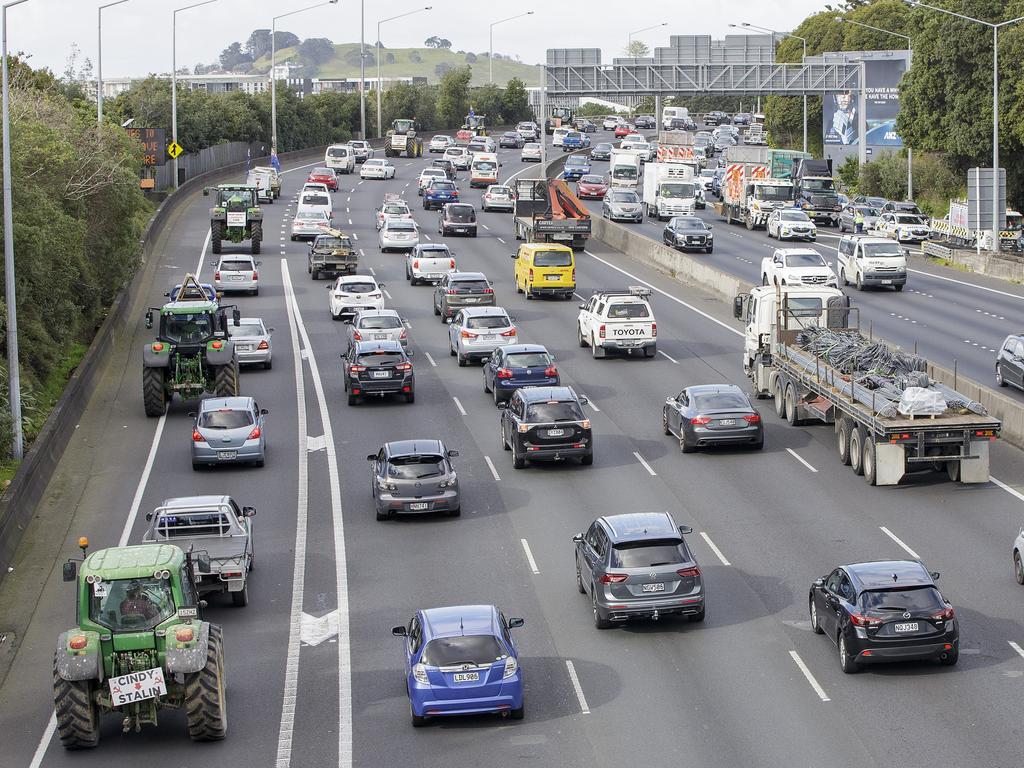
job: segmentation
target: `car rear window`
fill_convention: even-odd
[[[923,586],[918,588],[902,589],[868,590],[862,593],[859,599],[860,607],[866,611],[891,612],[942,610],[945,606],[938,590],[931,586]]]
[[[458,293],[478,293],[483,292],[490,288],[486,280],[473,279],[467,280],[455,280],[451,282],[451,288]]]
[[[395,365],[404,361],[404,355],[398,351],[384,350],[375,350],[377,351],[361,353],[357,357],[357,362],[362,365],[375,367],[382,366]]]
[[[538,352],[533,352],[529,353],[517,353],[508,355],[506,359],[506,366],[512,368],[530,368],[545,367],[551,364],[551,358],[549,354]]]
[[[611,566],[622,568],[645,568],[689,562],[690,557],[681,539],[663,539],[620,543],[613,546],[611,552]]]
[[[466,327],[472,329],[491,329],[508,327],[510,324],[509,319],[503,315],[493,315],[491,316],[480,316],[467,318],[466,323]]]
[[[621,303],[610,305],[607,311],[608,318],[613,319],[633,319],[646,318],[650,317],[650,313],[646,304],[640,303]]]
[[[476,220],[474,207],[466,205],[464,206],[449,206],[447,210],[447,216],[449,220],[460,222],[472,222]]]
[[[311,175],[316,176],[334,176],[334,170],[324,167],[313,168]]]
[[[326,213],[322,211],[310,211],[301,211],[297,213],[295,218],[301,220],[316,220],[325,221],[327,218]]]
[[[221,260],[218,270],[223,271],[249,271],[253,270],[253,265],[251,261],[247,260]]]
[[[742,394],[730,392],[717,392],[719,393],[695,394],[693,397],[693,407],[698,410],[750,410],[750,405]]]
[[[427,666],[442,667],[462,664],[489,665],[508,656],[506,650],[493,635],[467,635],[430,640],[425,647],[420,661]]]
[[[453,190],[456,188],[454,183],[448,182],[442,182],[436,181],[432,183],[432,188],[436,190]]]
[[[353,282],[345,282],[337,286],[337,290],[348,293],[355,293],[359,294],[364,293],[370,293],[377,289],[373,283]]]
[[[156,527],[159,534],[168,539],[193,536],[214,535],[218,536],[230,533],[232,529],[230,521],[224,513],[211,511],[182,514],[167,513],[160,516]]]
[[[578,403],[571,401],[562,401],[558,402],[540,402],[529,404],[526,411],[526,421],[530,423],[543,423],[577,421],[583,420],[584,416]]]
[[[352,248],[351,240],[347,237],[321,236],[316,239],[314,249],[327,249]]]
[[[445,462],[443,457],[436,455],[413,455],[394,457],[388,462],[387,473],[389,478],[414,480],[442,475],[446,472]]]
[[[330,197],[324,194],[312,194],[308,193],[303,196],[301,203],[303,205],[326,206],[330,206]]]
[[[413,221],[408,219],[393,219],[388,221],[387,228],[390,231],[411,231],[415,230],[415,225]]]
[[[205,411],[199,415],[199,426],[203,428],[218,429],[236,429],[245,427],[253,424],[253,417],[249,412],[242,410],[219,410],[215,411]]]
[[[402,324],[399,318],[392,316],[372,316],[360,318],[357,326],[362,329],[378,330],[400,328]]]
[[[264,334],[263,328],[260,325],[243,323],[238,326],[229,325],[229,336],[260,336]]]
[[[572,265],[572,254],[564,251],[556,250],[538,251],[534,256],[534,266],[543,267],[559,267]]]

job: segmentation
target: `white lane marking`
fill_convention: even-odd
[[[734,328],[718,319],[690,304],[636,276],[602,258],[597,256],[584,249],[585,254],[628,277],[637,281],[641,284],[687,308],[736,335],[743,336],[743,332]]]
[[[908,269],[908,272],[914,273],[937,279],[942,280],[1004,296],[1020,300],[1024,300],[1024,296],[1007,292],[952,278],[938,275],[924,271],[912,269]]]
[[[307,357],[312,377],[326,443],[335,554],[335,579],[339,630],[338,636],[338,768],[351,768],[353,732],[351,646],[347,560],[339,470],[334,438],[324,387],[314,353]],[[296,324],[306,350],[312,348],[295,296],[286,260],[281,260],[286,296],[290,299]]]
[[[351,218],[348,219],[348,223],[351,227],[353,224],[353,222]]]
[[[199,255],[199,259],[195,273],[196,279],[200,276],[207,249],[210,245],[211,241],[212,231],[208,230],[201,250]]]
[[[465,409],[457,397],[453,396],[452,398],[458,410],[463,417],[468,415]]]
[[[322,165],[322,162],[318,161],[311,163],[307,164],[298,166],[285,170],[281,171],[279,175],[283,175],[299,170],[315,166]],[[296,197],[292,199],[297,199],[297,195]]]
[[[581,301],[585,301],[584,297],[575,292],[572,294]]]
[[[360,180],[357,185],[361,185],[365,182],[362,180]]]
[[[310,448],[307,424],[303,364],[295,316],[291,303],[293,299],[286,280],[285,300],[294,359],[294,371],[297,402],[298,440],[298,451],[297,502],[294,557],[289,624],[288,645],[286,655],[285,677],[275,765],[279,768],[288,768],[291,760],[295,713],[299,681],[299,666],[302,638],[302,625],[306,555],[308,512],[308,453]],[[287,262],[282,260],[283,277],[287,279]],[[326,449],[326,440],[321,437],[322,444]]]
[[[818,470],[809,463],[793,450],[787,447],[787,452],[795,458],[808,469],[813,472],[818,472]]]
[[[372,275],[376,276],[376,273],[373,267],[368,267],[369,270],[371,274]]]
[[[350,207],[346,206],[346,213],[351,213]]]
[[[590,397],[582,393],[581,394],[582,396],[587,398],[588,403],[586,404],[590,407],[596,412],[600,412],[601,410]]]
[[[880,530],[893,540],[900,547],[914,558],[920,560],[920,556],[904,542],[894,534],[885,526],[880,526]]]
[[[354,233],[352,233],[352,236],[354,240],[358,241],[358,234]]]
[[[384,294],[389,300],[393,300],[393,298],[390,293],[386,289],[382,289],[382,290]]]
[[[431,236],[429,234],[425,233],[424,232],[424,237],[428,240],[432,240]]]
[[[822,687],[815,678],[809,669],[795,650],[790,650],[789,654],[803,674],[822,702],[829,702],[830,700]]]
[[[425,355],[428,361],[431,365],[433,367],[437,367],[436,363],[432,357],[429,352],[424,352]]]
[[[481,224],[481,225],[484,229],[489,231],[489,227],[485,224]]]
[[[1008,641],[1008,643],[1015,652],[1020,656],[1024,657],[1024,649],[1022,649],[1020,645],[1013,641]]]
[[[352,196],[348,196],[346,199],[346,202],[350,202],[352,198],[350,197]]]
[[[500,481],[500,477],[490,457],[485,455],[484,458],[487,465],[495,481]]]
[[[997,486],[1021,501],[1024,501],[1024,494],[1006,484],[992,476],[990,476],[990,481]]]
[[[527,558],[530,567],[533,574],[538,574],[540,573],[528,542],[525,538],[521,538],[521,542]]]
[[[363,249],[361,247],[359,250],[361,256],[364,257],[365,257],[365,253]]]
[[[567,659],[566,664],[569,676],[581,708],[581,714],[589,714],[590,710],[586,700],[575,669],[572,661]]]
[[[49,720],[32,759],[29,768],[39,768],[54,734],[56,729],[56,722],[55,713],[51,713]]]
[[[644,458],[637,452],[633,452],[633,454],[636,458],[651,476],[657,476],[657,474],[654,470]]]
[[[673,358],[661,350],[658,350],[658,353],[663,356],[669,360],[674,364],[678,365],[678,361]]]
[[[505,244],[505,242],[502,238],[498,237],[499,238],[496,238],[500,243]]]
[[[722,564],[726,566],[731,566],[730,561],[725,557],[721,551],[714,543],[706,532],[701,531],[699,534],[705,541],[709,547],[719,559]]]

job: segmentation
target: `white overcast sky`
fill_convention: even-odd
[[[527,1],[517,6],[524,11],[535,8],[538,13],[495,27],[495,51],[519,55],[525,63],[540,63],[549,47],[601,47],[604,63],[623,52],[629,31],[666,21],[669,25],[635,36],[652,46],[667,45],[671,34],[709,34],[716,39],[734,31],[727,24],[745,22],[789,31],[807,15],[823,8],[827,0],[730,0],[726,3],[685,0],[646,0],[625,14],[622,0],[557,0],[558,13],[544,12],[544,3]],[[8,10],[8,50],[29,52],[33,66],[47,66],[60,75],[73,42],[95,63],[97,48],[97,2],[90,0],[32,0]],[[130,0],[104,11],[104,77],[133,76],[171,69],[171,9],[191,4],[189,0]],[[271,16],[313,4],[313,0],[219,0],[210,5],[178,14],[178,66],[215,62],[221,50],[235,40],[244,42],[253,28],[270,27]],[[419,46],[430,35],[438,34],[452,40],[454,50],[487,51],[489,23],[515,15],[516,11],[505,3],[476,0],[420,0],[434,9],[387,24],[382,31],[383,44],[393,47]],[[277,29],[291,31],[301,38],[325,36],[339,43],[359,40],[359,4],[353,0],[343,1],[280,20]],[[366,4],[366,41],[373,42],[377,21],[417,7],[416,0],[370,0]]]

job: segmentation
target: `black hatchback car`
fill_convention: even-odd
[[[348,406],[359,404],[367,396],[384,396],[392,394],[403,396],[407,404],[415,401],[415,384],[413,367],[410,358],[414,353],[403,348],[399,341],[362,341],[354,344],[347,352],[342,354],[344,382],[344,388],[348,395]]]
[[[995,376],[997,384],[1002,387],[1009,385],[1019,388],[1024,388],[1024,335],[1014,335],[1006,337],[997,355],[995,366]]]
[[[914,660],[936,660],[947,666],[955,665],[958,659],[959,631],[953,607],[943,597],[935,585],[939,574],[929,572],[919,561],[877,561],[841,566],[812,584],[809,595],[810,622],[814,633],[825,634],[836,644],[841,670],[846,673],[855,673],[862,664]]]
[[[691,453],[700,448],[715,445],[748,445],[756,449],[763,449],[763,425],[759,412],[753,408],[744,392],[736,385],[726,384],[700,385],[687,387],[674,397],[667,398],[663,406],[662,423],[664,434],[677,437],[682,453]]]
[[[588,403],[587,399],[577,395],[571,387],[558,386],[554,387],[526,387],[516,390],[508,401],[497,403],[502,410],[500,431],[503,449],[512,451],[513,465],[517,470],[525,467],[527,461],[543,459],[561,460],[567,458],[579,458],[583,465],[593,464],[593,440],[590,420],[585,417],[582,407]]]
[[[590,157],[591,161],[610,161],[611,153],[614,148],[612,144],[607,142],[602,142],[595,145],[590,152]]]
[[[477,219],[474,205],[467,203],[447,203],[442,207],[439,216],[438,231],[443,237],[452,234],[460,234],[472,237],[477,237]]]
[[[499,137],[498,146],[501,148],[522,148],[525,142],[524,138],[516,131],[506,131]]]
[[[708,253],[713,253],[713,234],[710,226],[697,216],[677,216],[670,220],[663,231],[663,240],[665,244],[680,250],[702,250]]]

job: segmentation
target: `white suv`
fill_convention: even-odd
[[[763,257],[761,265],[762,285],[818,285],[837,286],[837,277],[819,252],[808,248],[777,248],[772,256]]]

